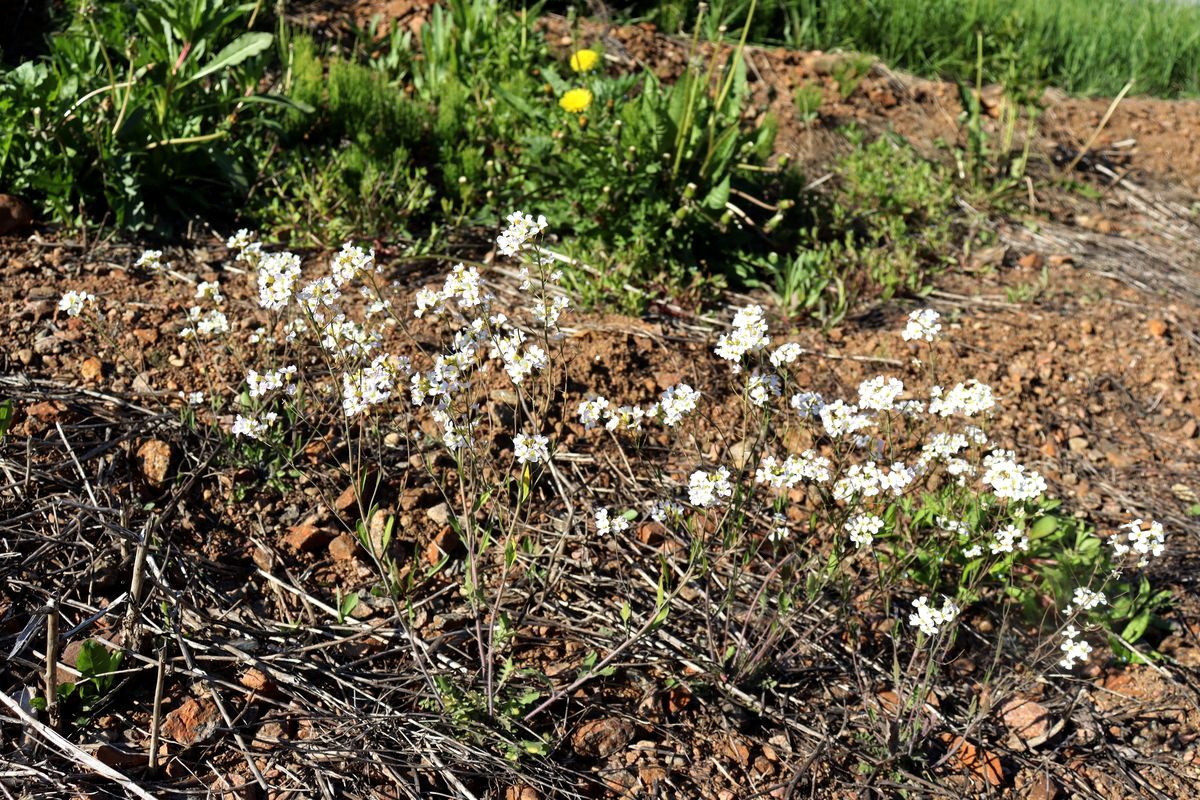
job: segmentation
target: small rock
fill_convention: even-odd
[[[343,562],[353,559],[359,551],[360,545],[357,539],[347,533],[342,533],[329,543],[328,550],[331,557],[336,561]]]
[[[34,352],[32,348],[22,348],[17,351],[17,360],[24,366],[28,366],[32,363],[34,356]]]
[[[145,395],[154,395],[155,391],[150,383],[150,372],[142,372],[136,375],[132,383],[132,389],[136,394]]]
[[[1025,269],[1034,270],[1041,269],[1044,264],[1044,258],[1040,253],[1034,252],[1030,252],[1023,256],[1018,261],[1018,265]]]
[[[33,349],[36,354],[43,355],[56,354],[61,352],[63,348],[63,339],[57,335],[52,334],[36,339],[34,342]]]
[[[251,668],[240,678],[239,683],[244,687],[258,693],[265,694],[271,693],[276,687],[274,680],[262,670],[255,668]]]
[[[572,743],[577,754],[587,757],[605,758],[623,748],[628,744],[634,733],[634,725],[623,718],[610,717],[586,722],[577,729],[572,738]]]
[[[508,787],[505,792],[505,800],[541,800],[541,795],[532,787],[522,784],[516,784]]]
[[[356,504],[356,491],[355,486],[351,485],[341,492],[334,502],[334,506],[335,510],[342,512],[346,511]]]
[[[221,723],[221,718],[215,703],[208,699],[201,701],[189,696],[179,707],[171,711],[164,717],[161,728],[162,735],[166,738],[187,746],[205,741],[216,732]]]
[[[156,343],[159,337],[159,331],[155,328],[138,328],[133,330],[133,334],[139,341],[142,345],[150,345]]]
[[[149,754],[127,750],[110,744],[102,744],[91,753],[97,760],[111,767],[123,768],[137,768],[147,766]]]
[[[1008,728],[1014,735],[1017,744],[1030,748],[1038,747],[1063,728],[1063,721],[1052,716],[1046,708],[1028,697],[1017,696],[1011,698],[1001,705],[999,712]]]
[[[447,503],[442,502],[426,510],[427,517],[437,525],[446,525],[450,519],[450,509]]]
[[[103,377],[103,364],[97,357],[89,357],[83,361],[80,367],[80,374],[84,381],[91,382],[97,382]]]
[[[329,544],[336,537],[334,532],[317,526],[309,521],[290,528],[284,539],[284,544],[298,552],[313,552]]]
[[[1082,437],[1071,437],[1068,441],[1068,446],[1071,452],[1082,452],[1088,450],[1088,440]]]
[[[426,561],[430,566],[434,566],[441,562],[444,557],[452,555],[458,550],[461,542],[458,536],[449,525],[445,525],[434,537],[425,548]]]
[[[139,447],[136,453],[137,462],[144,477],[153,485],[158,485],[164,482],[170,473],[174,457],[172,446],[167,442],[161,440],[153,439],[145,442]]]
[[[1168,325],[1166,321],[1157,318],[1150,320],[1147,324],[1147,328],[1151,335],[1160,339],[1165,337],[1168,332]]]

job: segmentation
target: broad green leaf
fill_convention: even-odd
[[[265,32],[249,32],[239,37],[224,48],[207,64],[182,84],[186,85],[222,70],[236,65],[265,51],[271,46],[274,39],[273,34]]]

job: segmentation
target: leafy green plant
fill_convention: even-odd
[[[94,4],[74,1],[68,25],[49,39],[46,59],[26,62],[0,77],[0,101],[8,110],[0,122],[0,176],[9,188],[37,200],[55,219],[80,220],[80,211],[109,214],[120,227],[141,228],[167,225],[206,200],[213,211],[247,190],[261,132],[270,126],[269,106],[288,103],[282,97],[259,91],[270,60],[273,33],[248,30],[254,7],[225,0],[158,0],[138,5]]]
[[[867,55],[855,53],[840,58],[833,66],[832,74],[837,85],[839,94],[843,100],[847,99],[857,90],[863,79],[868,76],[875,60]]]
[[[804,84],[796,89],[793,99],[797,114],[797,118],[802,122],[807,124],[816,120],[819,115],[819,110],[822,103],[822,92],[819,86],[811,84]]]
[[[67,707],[69,713],[85,714],[105,698],[115,685],[116,675],[124,658],[120,650],[110,651],[93,638],[83,642],[76,659],[76,668],[80,674],[78,681],[59,683],[57,687],[57,703]],[[43,710],[47,707],[46,698],[35,698],[33,702],[36,708]]]

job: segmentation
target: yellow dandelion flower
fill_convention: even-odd
[[[566,111],[572,113],[581,113],[589,107],[593,99],[592,92],[585,88],[576,88],[568,91],[560,98],[559,103],[560,107]]]
[[[577,73],[585,73],[590,71],[596,67],[600,59],[599,53],[591,49],[581,49],[572,54],[570,58],[570,68]]]

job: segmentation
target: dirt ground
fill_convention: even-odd
[[[1159,518],[1169,531],[1167,556],[1149,576],[1178,596],[1166,630],[1150,641],[1167,659],[1132,668],[1097,661],[1089,671],[1030,696],[1054,729],[1036,746],[999,710],[987,716],[972,740],[942,767],[939,785],[858,781],[849,733],[868,708],[809,653],[773,689],[752,697],[735,688],[688,688],[689,644],[666,637],[623,660],[613,677],[573,696],[571,709],[539,732],[555,742],[547,759],[516,763],[439,728],[438,716],[407,701],[420,681],[404,658],[414,641],[431,642],[440,659],[461,653],[462,626],[446,574],[437,575],[413,630],[396,623],[383,603],[369,602],[340,620],[331,599],[369,582],[374,570],[339,527],[346,487],[336,482],[234,499],[249,477],[216,468],[211,449],[180,455],[177,393],[234,389],[234,384],[201,385],[176,336],[191,298],[175,283],[148,280],[130,267],[140,246],[87,241],[41,230],[0,241],[0,319],[8,345],[0,355],[0,395],[18,398],[15,425],[0,450],[5,478],[0,573],[0,649],[11,654],[2,689],[12,697],[39,680],[39,637],[27,635],[43,603],[38,576],[75,571],[86,578],[62,612],[85,632],[124,642],[132,540],[91,544],[91,534],[158,525],[168,544],[154,558],[155,584],[180,611],[160,629],[187,631],[165,655],[166,748],[156,771],[144,766],[158,657],[148,650],[125,664],[124,707],[101,709],[79,748],[159,796],[208,791],[224,797],[407,796],[399,790],[525,800],[541,797],[823,797],[1186,798],[1200,796],[1196,741],[1200,734],[1200,519],[1188,515],[1200,492],[1200,229],[1192,209],[1200,177],[1200,103],[1128,99],[1118,107],[1074,177],[1096,188],[1095,196],[1039,188],[1036,215],[993,220],[998,246],[965,256],[925,302],[946,319],[945,353],[964,372],[994,386],[1001,409],[992,437],[1046,475],[1056,496],[1106,534],[1132,517]],[[759,111],[773,110],[783,123],[779,147],[816,174],[845,146],[835,130],[851,120],[875,132],[893,129],[936,158],[936,140],[958,136],[956,89],[876,67],[851,96],[841,100],[826,54],[755,50],[749,54]],[[575,376],[617,401],[639,402],[685,375],[701,384],[715,367],[706,355],[726,318],[632,318],[584,314],[570,320]],[[871,304],[829,333],[803,325],[788,336],[809,350],[805,368],[812,388],[838,395],[888,362],[902,375],[913,369],[894,335],[913,300]],[[380,491],[417,563],[451,555],[437,495],[420,468],[420,454],[404,454],[412,463]],[[20,797],[52,793],[47,773],[85,797],[129,794],[88,767],[64,768],[7,714],[3,720],[8,781],[28,781]],[[1090,138],[1110,102],[1051,97],[1033,147],[1048,174]],[[683,66],[678,43],[647,29],[585,25],[582,38],[601,37],[612,58],[646,63],[667,78]],[[187,279],[219,279],[230,298],[250,298],[251,287],[216,236],[182,243],[167,254]],[[583,659],[594,623],[583,613],[575,630],[545,629],[521,662],[552,675]],[[593,567],[601,590],[638,594],[631,553],[613,547],[581,546],[569,556]],[[65,288],[84,289],[102,297],[118,338],[102,342],[53,308]],[[800,83],[820,84],[827,102],[813,124],[795,120],[791,96]],[[68,549],[50,547],[48,535],[83,514],[89,535]],[[387,274],[412,291],[438,270],[395,267],[382,255]],[[602,458],[580,429],[561,430],[568,451]],[[980,668],[966,663],[960,694],[939,699],[948,706],[970,696]],[[182,480],[162,485],[153,479],[158,460]],[[392,13],[416,13],[404,2],[360,6]],[[248,335],[255,321],[238,320],[238,335]],[[551,41],[571,41],[551,22]],[[655,551],[639,538],[632,555]]]

